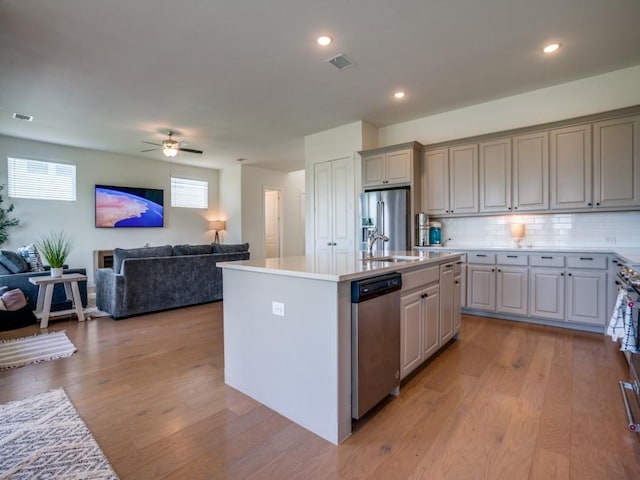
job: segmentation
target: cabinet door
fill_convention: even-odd
[[[587,208],[592,206],[592,172],[591,125],[578,126],[552,130],[550,134],[551,151],[550,158],[550,200],[552,209],[564,209]]]
[[[440,301],[440,287],[437,283],[426,289],[423,294],[423,318],[422,322],[423,332],[422,345],[423,351],[421,360],[425,360],[438,350],[441,344],[440,339]]]
[[[315,242],[315,254],[325,254],[331,251],[333,239],[332,234],[332,224],[333,220],[332,211],[332,190],[331,167],[331,162],[322,162],[314,165],[314,220]]]
[[[490,266],[476,265],[469,264],[467,267],[467,308],[480,310],[495,311],[495,290],[496,286],[495,267]]]
[[[355,234],[354,185],[353,162],[351,158],[347,157],[342,159],[338,159],[331,162],[332,196],[331,208],[332,226],[332,241],[335,252],[347,252],[355,250]],[[316,217],[318,213],[316,210]]]
[[[415,293],[407,295],[401,297],[401,377],[403,378],[416,368],[422,361],[422,347],[421,343],[422,333],[421,328],[423,316],[423,297],[424,291],[420,291]]]
[[[520,315],[527,315],[528,311],[528,269],[523,267],[508,267],[498,266],[497,271],[497,290],[496,311],[503,313],[508,313]]]
[[[449,213],[455,214],[470,213],[478,212],[478,165],[477,144],[452,147],[449,152],[449,157],[450,179]]]
[[[564,320],[565,291],[565,281],[564,270],[549,268],[530,268],[529,274],[530,276],[529,282],[530,314],[533,317],[547,318],[557,320]]]
[[[604,328],[606,324],[606,301],[607,273],[604,271],[573,269],[567,271],[567,313],[566,320],[569,322],[583,323],[602,326]]]
[[[378,154],[375,155],[364,157],[362,162],[363,178],[363,187],[366,187],[383,185],[385,180],[385,154]]]
[[[595,123],[594,127],[594,177],[596,207],[617,207],[636,206],[640,205],[640,116],[636,116]]]
[[[440,149],[425,152],[423,160],[422,177],[422,187],[423,209],[432,215],[442,215],[449,212],[449,153],[448,149]]]
[[[449,340],[453,336],[455,319],[454,312],[454,296],[456,292],[454,288],[454,269],[453,264],[440,265],[440,343],[441,345]]]
[[[479,148],[479,188],[480,200],[479,207],[481,212],[507,212],[512,209],[511,200],[511,139],[507,138],[493,141],[480,143]]]
[[[453,305],[454,313],[454,335],[460,331],[461,321],[461,302],[463,294],[461,289],[463,280],[462,279],[465,273],[464,271],[459,275],[454,276],[454,307]]]
[[[386,154],[386,159],[385,163],[386,169],[386,184],[401,184],[410,183],[412,179],[411,170],[412,159],[411,150],[404,150],[396,152],[391,152]]]
[[[548,147],[548,132],[540,132],[531,134],[513,137],[513,207],[514,211],[546,210],[549,206],[549,196],[548,192],[549,174]]]

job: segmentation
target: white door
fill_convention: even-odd
[[[355,236],[354,183],[353,162],[351,158],[344,158],[335,160],[331,162],[332,191],[332,205],[331,209],[332,223],[332,242],[335,253],[340,253],[351,252],[355,250]]]
[[[265,216],[265,258],[274,258],[280,256],[280,221],[281,217],[280,212],[280,191],[265,189],[264,194]]]
[[[315,254],[326,253],[332,250],[333,237],[332,236],[332,223],[333,219],[332,210],[332,197],[331,162],[322,162],[314,165],[314,221],[315,243]]]

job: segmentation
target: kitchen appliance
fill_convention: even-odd
[[[416,216],[416,246],[424,247],[429,245],[429,221],[428,214],[424,213],[418,213]]]
[[[352,308],[352,418],[357,419],[361,417],[390,393],[397,395],[399,391],[400,379],[400,292],[402,285],[402,276],[398,273],[391,273],[351,282]]]
[[[614,338],[618,335],[621,347],[629,364],[630,377],[628,381],[620,381],[619,384],[627,420],[628,429],[640,434],[640,323],[639,315],[640,299],[640,272],[636,270],[637,267],[626,264],[619,259],[614,260],[618,267],[615,283],[619,288],[617,300],[607,333]],[[615,319],[621,317],[622,333],[612,334],[612,326],[616,324]]]
[[[410,249],[409,194],[409,188],[401,188],[397,189],[377,190],[363,192],[360,197],[361,205],[361,239],[361,250],[368,250],[368,240],[371,234],[376,233],[388,237],[389,241],[376,240],[373,245],[375,251],[380,252],[384,250],[393,251],[405,251]]]
[[[441,222],[433,221],[429,223],[429,245],[442,245],[442,226]]]

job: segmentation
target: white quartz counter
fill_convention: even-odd
[[[443,261],[448,258],[454,259],[458,254],[448,251],[398,251],[377,253],[371,258],[361,252],[338,253],[329,255],[307,256],[296,256],[228,262],[221,262],[216,265],[226,269],[243,270],[289,276],[338,282],[358,279],[380,273],[399,271],[421,265]],[[384,260],[394,256],[397,261]]]
[[[487,251],[516,252],[525,253],[553,252],[556,253],[595,253],[616,255],[627,263],[635,265],[640,265],[640,247],[583,247],[579,246],[571,247],[528,247],[516,248],[509,246],[486,246],[464,245],[447,244],[443,247],[431,246],[433,247],[414,247],[414,250],[420,252],[436,252],[443,251],[450,252]]]

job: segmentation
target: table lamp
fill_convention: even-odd
[[[525,228],[524,224],[515,223],[510,225],[510,230],[511,236],[514,242],[514,246],[517,248],[521,248],[521,243],[525,236]]]
[[[209,221],[209,229],[215,231],[214,242],[215,243],[220,243],[219,235],[219,231],[224,230],[226,230],[226,221],[222,220],[211,220],[213,221]]]

